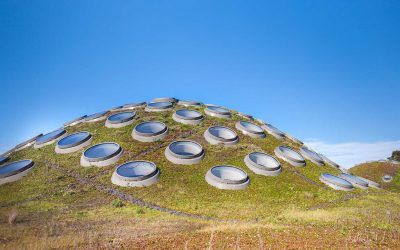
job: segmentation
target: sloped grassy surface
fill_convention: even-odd
[[[367,178],[379,183],[386,189],[396,192],[400,192],[400,165],[398,165],[386,162],[371,162],[362,164],[352,167],[349,171],[355,175],[359,175],[365,178]],[[393,176],[393,180],[389,183],[383,182],[382,177],[385,175],[389,175]]]
[[[39,149],[28,148],[12,155],[12,160],[27,158],[32,159],[37,163],[35,169],[21,181],[4,185],[0,189],[0,198],[2,202],[9,202],[21,200],[45,194],[56,193],[75,181],[45,166],[44,161],[52,161],[67,169],[86,177],[90,177],[95,183],[102,183],[149,202],[180,211],[226,219],[256,220],[265,220],[272,219],[284,211],[291,210],[304,210],[317,204],[341,198],[347,193],[323,188],[301,178],[291,171],[297,171],[318,184],[323,185],[318,179],[320,174],[324,172],[338,174],[338,170],[328,166],[321,167],[307,161],[307,166],[303,168],[294,168],[280,160],[284,171],[277,177],[268,177],[256,175],[245,166],[243,159],[249,153],[255,151],[261,151],[274,155],[273,150],[280,145],[288,145],[298,149],[300,145],[296,145],[289,141],[281,142],[269,135],[264,139],[254,139],[243,135],[233,127],[235,122],[242,119],[235,115],[232,119],[220,119],[207,116],[199,126],[182,125],[172,120],[172,111],[157,113],[148,113],[138,110],[136,120],[132,125],[117,129],[110,129],[105,127],[103,122],[88,124],[81,124],[67,129],[69,133],[80,131],[88,131],[94,136],[92,145],[103,142],[110,141],[119,143],[124,149],[124,154],[117,164],[101,168],[94,167],[86,168],[81,167],[79,162],[82,151],[66,155],[57,155],[54,151],[55,144]],[[147,160],[155,162],[161,171],[161,179],[157,184],[144,188],[127,188],[115,186],[111,182],[111,176],[116,166],[130,160]],[[230,164],[240,167],[249,174],[251,181],[249,188],[241,191],[230,191],[217,189],[207,184],[204,177],[208,169],[215,165]],[[170,142],[181,139],[189,139],[199,142],[206,151],[206,156],[200,164],[188,166],[171,164],[164,156],[164,151]],[[143,121],[162,121],[169,127],[169,135],[162,142],[144,143],[133,140],[131,134],[133,127]],[[208,144],[203,137],[204,130],[213,125],[225,125],[236,131],[240,138],[240,142],[234,147],[213,146]],[[62,195],[54,195],[54,203],[68,199],[81,199],[85,195],[92,195],[92,193],[84,193],[76,196],[66,197]],[[357,190],[353,193],[370,192]]]

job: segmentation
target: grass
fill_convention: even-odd
[[[400,165],[386,162],[369,162],[371,163],[366,163],[358,165],[350,169],[350,172],[356,175],[363,176],[361,177],[367,178],[379,183],[386,189],[391,191],[400,193]],[[393,176],[393,180],[389,183],[383,182],[382,178],[384,175],[388,175]]]
[[[52,144],[37,150],[31,147],[11,155],[12,160],[28,158],[34,160],[36,165],[33,171],[21,181],[4,185],[0,189],[0,214],[5,219],[1,223],[0,236],[4,234],[5,246],[12,248],[17,241],[27,246],[36,238],[53,239],[51,245],[58,244],[65,246],[79,246],[85,242],[91,246],[115,244],[115,238],[128,242],[136,242],[136,239],[127,239],[110,231],[122,228],[140,235],[137,222],[151,235],[163,234],[167,231],[172,234],[171,239],[174,243],[191,244],[195,234],[199,237],[199,245],[204,240],[205,248],[209,242],[209,234],[204,234],[204,228],[210,228],[210,222],[193,219],[184,219],[135,205],[99,191],[92,187],[79,183],[74,179],[46,166],[45,161],[57,162],[62,168],[90,179],[94,183],[103,184],[117,189],[133,196],[158,205],[184,212],[209,216],[221,219],[249,221],[256,221],[264,226],[268,225],[273,232],[258,231],[254,234],[254,228],[245,229],[249,234],[263,237],[269,233],[281,234],[281,228],[289,228],[293,226],[302,230],[310,223],[318,228],[330,229],[333,224],[338,226],[332,235],[355,231],[347,226],[349,222],[356,226],[368,227],[374,230],[400,230],[400,221],[396,215],[400,212],[400,197],[395,193],[380,190],[378,194],[373,194],[374,190],[356,190],[350,194],[362,195],[357,198],[335,204],[328,202],[339,200],[350,193],[321,188],[319,179],[319,175],[324,172],[339,174],[338,170],[328,166],[318,166],[308,161],[306,167],[294,168],[280,160],[284,171],[277,177],[268,177],[256,175],[245,166],[243,159],[251,151],[261,151],[274,155],[273,150],[280,145],[287,145],[299,150],[300,146],[288,141],[281,142],[269,135],[264,139],[256,139],[245,136],[235,129],[234,123],[241,119],[235,114],[232,119],[225,120],[206,116],[203,122],[198,126],[181,125],[171,119],[172,111],[160,113],[148,113],[138,110],[135,123],[120,129],[104,128],[104,122],[78,125],[67,129],[69,133],[80,131],[88,131],[94,136],[92,145],[107,141],[117,142],[125,149],[121,159],[114,165],[101,168],[94,167],[84,168],[79,165],[81,151],[65,155],[56,155]],[[161,179],[157,184],[144,188],[130,188],[115,186],[110,181],[112,173],[117,165],[130,160],[149,160],[155,162],[161,171]],[[218,164],[229,164],[237,166],[246,171],[250,177],[252,183],[245,191],[229,191],[216,189],[205,182],[204,176],[208,169]],[[200,164],[188,166],[174,165],[165,159],[164,151],[169,142],[181,139],[189,139],[199,142],[206,151],[206,156]],[[137,123],[151,120],[163,121],[169,128],[169,135],[162,142],[142,143],[131,139],[131,131]],[[203,132],[212,125],[225,125],[235,130],[241,139],[238,145],[230,147],[208,144],[203,137]],[[19,209],[14,228],[5,226],[11,209]],[[213,242],[218,241],[220,235],[231,236],[231,232],[224,230],[232,225],[220,225],[215,226],[221,233],[214,235]],[[25,230],[29,231],[23,239],[7,238],[8,234],[14,230]],[[82,223],[88,227],[81,229],[88,234],[77,238],[72,244],[69,240],[78,234],[76,228],[82,228]],[[319,185],[313,185],[291,171],[296,171]],[[308,210],[314,206],[325,203],[331,204],[321,209]],[[38,227],[41,223],[46,224],[51,230]],[[53,233],[55,225],[60,226],[59,232]],[[191,131],[188,137],[182,138],[183,133]],[[149,236],[146,242],[150,245],[153,238]],[[242,243],[247,242],[247,236],[243,236]],[[274,244],[269,240],[265,239],[265,244]],[[88,243],[83,237],[94,240]],[[65,233],[64,237],[54,234]],[[393,183],[398,183],[397,175]],[[174,237],[182,233],[182,238]],[[236,235],[232,242],[237,243]],[[394,190],[392,186],[388,186],[389,190]],[[306,238],[311,235],[304,233]],[[107,237],[111,237],[111,244]]]
[[[111,204],[114,208],[119,208],[124,206],[123,202],[121,200],[117,199],[116,199],[112,201]]]

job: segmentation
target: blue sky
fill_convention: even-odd
[[[194,99],[209,103],[213,103],[253,114],[306,141],[335,158],[336,148],[349,143],[372,146],[360,161],[366,160],[376,151],[387,152],[375,157],[383,157],[394,148],[400,148],[400,119],[399,112],[400,74],[400,2],[392,1],[132,1],[0,1],[0,8],[0,111],[3,116],[0,126],[0,152],[40,132],[47,132],[78,116],[103,110],[120,104],[151,99],[160,96],[172,96],[183,99]]]

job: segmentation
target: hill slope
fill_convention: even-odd
[[[31,158],[36,164],[34,170],[20,181],[3,185],[0,189],[1,236],[0,243],[9,249],[16,246],[53,247],[89,246],[129,246],[133,242],[139,246],[169,247],[197,246],[201,248],[218,243],[222,249],[237,244],[237,237],[243,233],[240,245],[251,248],[261,244],[283,247],[321,246],[320,241],[325,242],[326,246],[336,246],[338,239],[346,240],[348,245],[357,245],[352,238],[362,228],[369,227],[370,231],[361,233],[367,239],[372,234],[385,238],[385,244],[398,247],[398,242],[383,231],[399,233],[400,217],[394,216],[400,212],[400,199],[398,195],[384,190],[356,190],[350,193],[332,190],[319,181],[319,175],[324,172],[339,174],[338,170],[328,166],[317,166],[308,160],[305,168],[295,168],[280,160],[284,171],[277,177],[268,177],[256,175],[245,166],[243,159],[249,152],[261,151],[274,155],[273,150],[280,145],[288,145],[299,150],[300,146],[290,141],[280,141],[269,135],[264,139],[254,139],[237,132],[240,138],[239,145],[228,147],[210,145],[203,139],[203,132],[212,125],[223,125],[235,129],[234,122],[244,119],[235,114],[232,119],[220,119],[207,116],[199,126],[182,125],[172,120],[172,112],[148,113],[138,108],[135,122],[131,125],[117,129],[105,128],[104,121],[92,124],[83,123],[67,128],[68,132],[87,131],[93,135],[93,144],[110,141],[119,143],[124,149],[124,154],[117,164],[101,168],[93,167],[87,168],[81,167],[79,161],[82,151],[65,155],[56,155],[52,144],[39,149],[29,148],[11,155],[12,160]],[[126,188],[113,185],[110,180],[116,166],[130,160],[147,160],[155,162],[161,171],[161,179],[157,184],[144,188]],[[246,170],[252,182],[247,189],[239,191],[220,190],[208,185],[204,179],[204,175],[210,167],[222,164],[231,164]],[[170,142],[181,139],[189,139],[201,143],[207,155],[200,164],[188,166],[172,164],[164,158],[164,151]],[[131,139],[132,128],[141,121],[163,121],[170,129],[169,135],[162,141],[151,143],[142,143]],[[10,214],[18,213],[16,225],[6,225]],[[378,247],[381,239],[361,243]],[[268,238],[270,233],[280,237],[283,242]],[[315,234],[325,235],[323,239],[315,238]],[[231,240],[222,241],[223,237]]]
[[[390,190],[396,192],[400,192],[400,164],[395,164],[388,162],[370,162],[368,163],[360,164],[349,169],[350,173],[364,177],[380,183],[385,189]],[[381,179],[386,175],[389,175],[393,177],[393,180],[390,182],[385,182]]]

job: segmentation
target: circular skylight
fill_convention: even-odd
[[[378,188],[378,189],[381,188],[380,184],[371,180],[358,176],[356,177],[358,178],[366,182],[367,182],[369,187]]]
[[[206,181],[211,185],[221,189],[225,189],[238,190],[246,188],[249,184],[249,178],[246,172],[241,169],[234,166],[224,165],[218,165],[220,166],[215,166],[208,171],[206,175]]]
[[[44,135],[38,138],[35,143],[36,145],[40,145],[53,141],[58,138],[66,134],[66,130],[62,128],[63,129],[59,129]]]
[[[132,137],[137,140],[144,142],[151,142],[163,139],[168,133],[168,129],[166,125],[164,123],[155,121],[150,121],[148,122],[143,122],[135,126],[135,127],[132,132]]]
[[[117,111],[121,109],[123,106],[121,105],[119,106],[117,106],[110,109],[111,112]]]
[[[0,167],[0,178],[4,178],[15,175],[33,167],[34,163],[32,160],[19,160],[21,161],[17,161],[5,164],[1,166]]]
[[[303,145],[304,143],[295,137],[287,133],[284,133],[284,136],[293,142],[298,144]]]
[[[69,135],[58,141],[57,146],[62,149],[74,147],[83,143],[89,140],[91,137],[90,133],[83,131],[85,132],[79,132]]]
[[[157,98],[153,99],[152,103],[153,102],[165,102],[176,103],[178,100],[176,98],[168,97],[164,97],[160,98]]]
[[[110,112],[108,111],[103,111],[101,112],[100,112],[90,115],[85,118],[85,122],[90,122],[96,120],[98,120],[100,118],[105,118],[105,116]]]
[[[205,154],[203,149],[201,145],[198,143],[193,141],[189,141],[185,140],[187,141],[177,141],[173,142],[166,148],[165,153],[166,158],[170,161],[175,164],[189,165],[198,163],[203,159]]]
[[[186,106],[200,106],[203,104],[200,102],[188,100],[179,100],[178,103],[179,105]]]
[[[329,186],[335,189],[339,190],[343,190],[348,191],[353,190],[353,186],[352,183],[340,177],[328,173],[324,173],[320,175],[320,180]]]
[[[196,125],[199,124],[203,119],[203,115],[199,112],[195,110],[185,109],[180,109],[182,110],[177,110],[172,116],[175,121],[184,124]]]
[[[9,157],[7,156],[0,156],[0,165],[1,165],[8,161],[9,159]]]
[[[133,180],[137,181],[146,179],[150,177],[156,173],[157,169],[156,165],[152,162],[146,161],[132,161],[123,164],[118,167],[117,166],[116,172],[119,176],[127,180]]]
[[[37,138],[41,137],[44,134],[40,134],[27,140],[15,146],[15,151],[19,151],[28,147],[34,144]]]
[[[114,114],[108,117],[107,120],[109,122],[114,124],[117,123],[123,123],[131,120],[135,117],[136,113],[134,112],[123,112],[115,114]]]
[[[300,162],[304,161],[304,158],[298,153],[292,149],[288,147],[281,146],[279,147],[281,151],[284,155],[292,160]]]
[[[228,114],[230,113],[229,110],[226,109],[218,106],[207,106],[207,110],[208,109],[216,113],[223,114]]]
[[[320,155],[321,159],[326,163],[335,168],[340,168],[340,166],[336,163],[331,160],[325,156],[321,154]]]
[[[302,147],[300,150],[300,154],[304,157],[316,164],[321,166],[324,165],[324,162],[322,158],[315,152],[305,147]]]
[[[391,182],[393,178],[391,175],[384,175],[382,178],[383,181],[386,182]]]
[[[168,110],[172,108],[173,106],[174,105],[170,102],[151,102],[147,104],[146,109],[148,111],[159,111]]]
[[[113,184],[121,186],[130,187],[142,187],[149,186],[155,183],[159,180],[160,172],[154,163],[149,161],[137,160],[139,161],[131,161],[123,164],[117,167],[112,176],[111,180]]]
[[[201,145],[196,142],[192,141],[176,141],[171,143],[168,147],[169,150],[172,155],[178,158],[182,158],[184,159],[197,157],[203,154],[203,149]]]
[[[256,138],[264,138],[265,136],[263,129],[257,125],[253,123],[245,121],[238,121],[235,126],[238,130],[240,130],[243,134]]]
[[[167,127],[164,123],[158,122],[143,122],[139,124],[133,129],[137,132],[137,133],[143,136],[152,136],[161,134],[165,132],[167,128]]]
[[[103,143],[95,145],[91,147],[84,151],[83,156],[90,162],[94,162],[103,161],[111,158],[119,154],[122,150],[122,149],[117,143],[107,142],[108,143]]]
[[[146,102],[137,102],[139,103],[134,103],[126,104],[121,107],[124,109],[132,109],[136,108],[141,107],[147,104]]]
[[[341,172],[340,177],[350,182],[355,186],[362,188],[367,188],[369,183],[361,179],[356,176],[346,173],[342,173]]]
[[[280,163],[273,157],[270,155],[260,152],[252,152],[245,157],[244,161],[247,167],[250,169],[255,173],[260,175],[271,176],[276,176],[280,174],[282,170]]]
[[[256,166],[262,169],[273,171],[281,168],[280,164],[275,158],[270,155],[264,153],[258,152],[253,152],[248,155],[250,159],[254,166]]]
[[[238,112],[237,115],[244,118],[252,120],[254,119],[253,116],[249,115],[244,113]]]
[[[88,115],[84,115],[84,116],[79,117],[64,124],[65,127],[77,125],[79,123],[83,122],[87,116]]]
[[[183,109],[179,110],[178,109],[175,113],[179,118],[184,119],[190,120],[201,119],[203,118],[203,115],[199,112],[195,110]]]
[[[237,184],[242,183],[246,181],[248,177],[246,173],[242,170],[238,168],[231,166],[216,166],[211,169],[211,171],[212,175],[216,178],[220,180],[222,182],[232,184]]]
[[[294,166],[305,166],[305,161],[303,157],[297,152],[293,149],[289,147],[285,146],[280,146],[276,148],[274,152],[275,152],[276,156],[289,163]]]
[[[285,134],[281,131],[275,127],[270,124],[264,123],[261,127],[266,131],[277,139],[279,140],[283,140],[285,138]]]
[[[230,118],[231,116],[231,115],[230,111],[224,108],[218,106],[214,106],[211,105],[207,106],[205,110],[204,110],[206,114],[214,117],[223,118]]]
[[[216,139],[222,142],[226,142],[233,141],[237,139],[237,134],[232,130],[226,127],[222,126],[213,126],[215,127],[210,127],[207,131]]]

